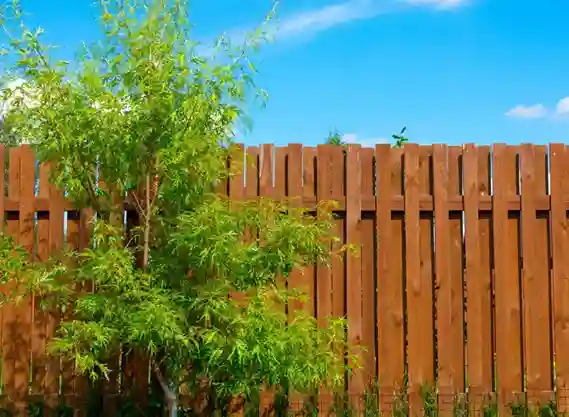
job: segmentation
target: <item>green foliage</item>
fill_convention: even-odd
[[[400,148],[404,146],[404,144],[408,142],[408,138],[404,135],[407,129],[406,127],[403,127],[400,132],[399,134],[393,134],[392,137],[393,138],[395,142],[393,146],[397,148]]]
[[[184,384],[194,392],[205,383],[209,397],[226,399],[233,395],[254,396],[262,385],[303,391],[343,381],[346,369],[346,362],[345,322],[331,319],[327,327],[318,329],[314,318],[301,314],[288,318],[283,305],[304,295],[281,289],[275,283],[278,277],[287,277],[292,269],[330,260],[331,217],[323,207],[317,221],[311,213],[266,200],[243,203],[229,202],[213,194],[214,185],[227,178],[226,160],[232,149],[232,131],[236,123],[247,121],[242,109],[250,100],[263,95],[253,87],[254,66],[248,57],[264,37],[260,30],[235,49],[226,40],[218,43],[211,58],[200,56],[190,34],[187,0],[151,0],[135,3],[113,0],[100,0],[102,39],[97,45],[86,46],[74,63],[57,61],[41,40],[42,29],[27,30],[17,3],[3,9],[3,22],[15,75],[25,81],[6,119],[14,133],[30,142],[41,162],[52,166],[52,178],[78,206],[95,208],[92,247],[79,251],[67,250],[46,262],[36,262],[4,236],[0,241],[0,270],[2,281],[13,289],[9,298],[17,302],[30,292],[41,297],[45,309],[71,308],[75,315],[62,322],[50,347],[51,352],[73,360],[77,369],[94,379],[109,376],[108,359],[122,349],[132,349],[150,357],[157,377],[165,373],[172,390]],[[141,223],[125,240],[120,211],[114,202],[124,196],[133,204]],[[238,291],[243,296],[237,300],[230,295]],[[107,188],[97,186],[102,178]],[[95,291],[75,291],[93,287]]]
[[[346,146],[346,143],[343,141],[342,136],[338,131],[339,130],[334,130],[330,132],[326,141],[327,144],[336,145]]]

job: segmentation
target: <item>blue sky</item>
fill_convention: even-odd
[[[252,108],[253,129],[243,137],[246,142],[283,144],[294,142],[312,145],[323,141],[330,130],[337,129],[350,141],[366,144],[383,141],[406,125],[411,141],[423,143],[473,143],[567,142],[569,138],[569,97],[569,65],[569,32],[566,28],[569,5],[568,0],[282,0],[278,8],[278,30],[272,43],[264,47],[258,58],[258,85],[270,93],[267,108]],[[90,0],[22,0],[25,10],[31,14],[30,21],[45,28],[50,40],[71,51],[83,40],[97,39],[98,30]],[[194,0],[192,9],[196,38],[207,42],[222,33],[239,34],[259,24],[272,5],[271,0]]]

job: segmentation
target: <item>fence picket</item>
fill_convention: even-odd
[[[394,196],[402,196],[402,149],[391,150],[390,145],[377,145],[376,150],[377,202],[376,223],[377,257],[378,261],[377,274],[377,297],[378,377],[380,396],[380,408],[382,412],[390,412],[393,405],[393,396],[400,394],[404,387],[403,382],[405,362],[404,302],[404,284],[403,275],[405,258],[404,251],[405,244],[404,235],[404,219],[402,214],[392,212],[392,200]]]
[[[522,282],[524,317],[524,361],[526,369],[527,387],[527,399],[529,403],[534,405],[548,403],[552,398],[552,357],[550,341],[551,337],[549,330],[550,316],[550,297],[548,215],[537,211],[536,205],[537,199],[546,195],[546,182],[545,173],[547,168],[544,148],[531,145],[523,145],[521,149],[521,197],[522,211],[521,215],[522,229],[522,253],[523,267]]]
[[[450,228],[448,202],[449,192],[449,173],[448,148],[444,145],[434,145],[433,158],[434,175],[433,179],[434,189],[435,241],[435,259],[437,294],[436,300],[437,318],[438,368],[439,409],[446,415],[450,415],[452,411],[453,398],[455,393],[455,382],[456,372],[453,361],[457,351],[460,347],[455,343],[453,331],[454,320],[452,308],[453,289],[451,279],[451,251]]]
[[[361,257],[362,250],[361,243],[361,178],[360,145],[349,145],[347,150],[346,171],[346,243],[353,246],[358,253],[349,252],[346,257],[346,273],[350,278],[349,283],[350,287],[346,291],[348,326],[348,343],[356,348],[356,353],[361,354],[359,348],[362,344],[363,334],[362,276]],[[349,383],[349,391],[352,398],[359,399],[363,394],[365,388],[363,371],[357,368],[351,376]],[[361,409],[360,401],[355,400],[357,409]]]
[[[377,366],[376,361],[376,309],[375,305],[376,295],[376,282],[374,273],[376,265],[374,239],[374,229],[375,215],[371,212],[361,212],[361,255],[357,258],[361,265],[362,289],[362,345],[367,348],[362,353],[363,378],[367,388],[370,388],[376,377]],[[369,198],[371,201],[375,201],[374,184],[374,148],[360,148],[360,166],[361,198]],[[347,280],[347,289],[351,290],[351,283]],[[350,279],[349,271],[346,279]]]
[[[515,214],[509,214],[508,200],[517,195],[517,171],[516,148],[510,147],[497,143],[494,147],[493,174],[494,193],[493,218],[494,260],[495,265],[496,345],[497,391],[502,411],[506,412],[507,404],[520,401],[519,394],[522,390],[522,364],[520,294],[519,253],[519,216]]]

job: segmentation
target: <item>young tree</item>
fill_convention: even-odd
[[[78,59],[71,63],[56,60],[41,40],[41,30],[26,30],[18,4],[3,9],[3,23],[16,76],[26,81],[20,91],[29,100],[14,100],[6,119],[13,133],[30,142],[40,161],[51,166],[52,178],[80,208],[90,207],[96,212],[92,246],[81,251],[67,250],[45,263],[32,262],[26,253],[3,238],[0,245],[0,269],[4,282],[17,283],[17,298],[30,293],[42,296],[47,309],[71,306],[74,318],[61,321],[51,350],[73,360],[77,370],[97,379],[109,375],[108,359],[124,348],[149,356],[153,370],[175,408],[176,391],[183,383],[194,392],[203,385],[211,404],[237,396],[248,398],[263,386],[305,391],[342,382],[346,371],[344,321],[331,319],[327,328],[318,328],[313,317],[298,313],[290,323],[282,308],[274,307],[298,296],[275,285],[278,276],[288,277],[292,269],[328,261],[332,227],[324,209],[317,220],[306,211],[271,201],[230,202],[214,194],[214,186],[229,176],[225,163],[233,150],[232,127],[244,117],[242,109],[256,94],[252,79],[255,69],[248,57],[264,37],[261,30],[246,39],[245,45],[235,48],[222,39],[210,57],[201,57],[189,31],[188,0],[147,0],[143,2],[100,0],[102,41],[83,50]],[[141,225],[125,240],[121,220],[123,196],[135,207]],[[75,288],[89,284],[96,290],[78,293]],[[229,295],[241,291],[239,301]]]

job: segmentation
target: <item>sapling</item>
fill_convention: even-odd
[[[226,200],[214,191],[232,174],[227,168],[227,159],[242,160],[233,143],[233,128],[246,119],[243,109],[261,95],[252,82],[256,70],[250,58],[264,38],[263,26],[236,47],[224,39],[208,49],[192,41],[188,0],[99,1],[101,36],[98,43],[84,47],[73,62],[59,61],[42,41],[42,29],[27,29],[17,1],[2,9],[2,23],[6,40],[5,54],[12,66],[11,75],[24,81],[17,90],[22,99],[13,100],[5,119],[11,134],[31,144],[40,162],[51,167],[51,179],[79,209],[93,209],[92,243],[82,250],[66,250],[45,262],[36,262],[4,236],[0,241],[0,272],[17,300],[30,293],[41,297],[47,310],[69,306],[73,314],[61,321],[49,348],[53,353],[72,360],[76,370],[94,379],[113,377],[109,361],[121,351],[133,351],[150,361],[153,373],[162,386],[173,413],[181,386],[193,393],[204,392],[209,403],[202,412],[207,415],[213,403],[227,402],[233,397],[249,398],[261,388],[285,387],[300,392],[343,383],[345,373],[355,362],[345,341],[345,322],[331,318],[327,326],[318,327],[314,318],[300,312],[288,318],[282,305],[301,295],[275,284],[277,280],[314,263],[326,264],[332,255],[329,250],[333,238],[330,212],[319,206],[320,216],[294,206],[265,199],[240,202]],[[139,220],[125,238],[122,220],[125,199]],[[75,291],[79,286],[93,291]]]

